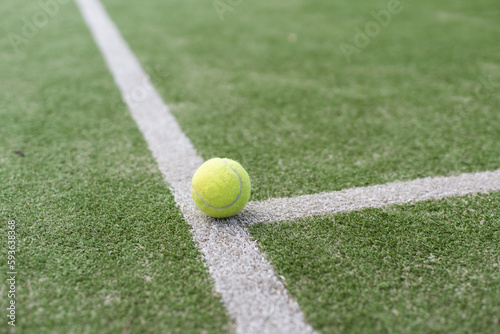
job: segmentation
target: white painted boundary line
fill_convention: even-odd
[[[243,212],[232,220],[249,225],[257,223],[274,222],[310,216],[357,210],[365,208],[420,201],[477,193],[486,193],[491,191],[500,190],[500,169],[495,171],[462,174],[457,176],[445,177],[424,178],[403,182],[399,181],[385,184],[366,187],[352,188],[334,192],[300,196],[292,198],[275,198],[260,202],[250,202]]]
[[[145,138],[165,178],[171,185],[177,202],[187,220],[191,225],[195,241],[197,242],[215,282],[215,289],[220,293],[230,315],[236,322],[236,333],[287,333],[313,333],[313,329],[305,321],[299,306],[290,296],[281,282],[276,276],[272,267],[261,252],[245,227],[240,224],[225,223],[208,219],[197,210],[190,197],[190,180],[198,166],[203,163],[189,140],[183,133],[161,98],[148,79],[141,66],[98,0],[76,0],[84,18],[91,31],[124,98],[138,87],[144,87],[145,80],[149,89],[146,98],[140,103],[127,103],[134,119]]]

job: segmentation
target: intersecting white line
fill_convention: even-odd
[[[286,290],[263,253],[261,253],[246,227],[252,224],[288,220],[296,218],[396,204],[500,190],[500,170],[485,172],[462,174],[457,176],[426,178],[402,182],[397,181],[385,184],[289,198],[275,198],[260,202],[250,202],[241,214],[229,219],[219,220],[208,218],[198,211],[191,200],[190,189],[191,177],[203,161],[181,129],[130,49],[98,0],[76,0],[79,7],[131,112],[133,117],[144,136],[166,181],[170,183],[176,200],[192,230],[194,237],[202,253],[214,280],[215,288],[220,294],[230,316],[236,321],[236,333],[314,333],[313,329],[305,322],[301,309]],[[131,93],[142,87],[144,94],[139,102],[129,101]]]
[[[98,0],[76,0],[82,14],[93,35],[118,86],[140,130],[143,134],[165,178],[171,185],[175,198],[192,230],[194,237],[203,255],[214,281],[215,288],[220,294],[229,314],[236,321],[236,333],[314,333],[312,327],[305,322],[303,314],[297,302],[292,298],[276,275],[271,265],[260,251],[255,241],[243,225],[214,221],[201,214],[194,205],[190,196],[190,183],[192,175],[203,162],[202,158],[198,156],[192,144],[184,134],[158,93],[150,82],[145,72]],[[132,101],[128,97],[136,88],[147,86],[139,103]]]
[[[372,207],[380,207],[392,204],[400,204],[412,202],[478,193],[486,193],[492,191],[500,190],[500,168],[499,170],[473,173],[466,173],[455,176],[441,177],[430,177],[401,182],[399,181],[374,186],[351,188],[332,192],[306,195],[290,198],[273,198],[265,201],[249,203],[241,214],[232,219],[232,222],[249,225],[257,223],[277,222],[315,215],[321,215],[362,209]]]

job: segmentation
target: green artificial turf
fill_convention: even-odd
[[[458,197],[383,208],[304,219],[276,224],[261,224],[250,227],[251,233],[258,241],[279,274],[284,276],[284,283],[300,304],[309,323],[322,333],[498,333],[500,308],[500,191],[487,195]]]
[[[2,319],[0,333],[10,332],[7,323],[7,235],[8,221],[15,220],[17,236],[16,271],[16,333],[222,333],[232,327],[192,238],[188,224],[184,221],[166,184],[163,180],[142,136],[123,104],[110,102],[119,100],[119,93],[74,3],[61,6],[59,13],[23,45],[19,53],[14,52],[7,38],[0,39],[0,182],[0,220],[1,232],[0,270]],[[29,18],[41,9],[36,1],[7,1],[0,4],[0,33],[4,38],[10,32],[21,34],[23,16]],[[13,152],[23,150],[24,158]]]
[[[243,1],[220,20],[212,1],[192,0],[177,0],[140,3],[130,0],[104,0],[106,7],[137,55],[153,76],[163,73],[168,78],[156,86],[202,157],[225,156],[239,160],[248,168],[253,182],[253,199],[296,195],[431,176],[500,169],[500,50],[497,42],[500,38],[500,3],[495,0],[443,0],[401,1],[402,11],[392,17],[390,23],[348,62],[340,47],[343,42],[355,46],[356,28],[363,29],[373,18],[371,12],[386,9],[391,1],[271,0]]]
[[[202,157],[227,156],[241,161],[251,173],[255,199],[311,193],[417,177],[499,169],[500,103],[499,3],[495,0],[402,1],[404,9],[348,63],[339,45],[353,42],[355,30],[373,19],[369,11],[387,8],[388,1],[267,0],[243,1],[221,20],[210,1],[178,0],[139,3],[131,0],[104,0],[108,9]],[[24,19],[31,21],[41,9],[39,1],[7,1],[0,3],[0,222],[3,244],[0,254],[1,308],[7,308],[7,222],[15,220],[17,233],[16,274],[17,333],[219,333],[234,330],[185,223],[142,137],[121,100],[116,87],[73,2],[64,5],[41,27],[14,48],[11,33],[23,36]],[[251,231],[306,314],[308,322],[323,332],[405,332],[494,333],[499,324],[500,194],[495,193],[304,219],[293,222],[252,226]],[[5,316],[0,325],[0,333],[10,332]]]

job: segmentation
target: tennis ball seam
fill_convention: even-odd
[[[192,186],[192,188],[200,200],[206,205],[211,208],[216,209],[226,209],[231,207],[235,204],[237,203],[241,196],[243,189],[243,183],[241,177],[238,173],[238,172],[233,169],[225,160],[226,159],[219,159],[221,160],[237,175],[240,183],[240,189],[239,193],[237,197],[230,205],[222,207],[216,207],[209,204],[204,201],[204,200],[199,194],[194,186]]]

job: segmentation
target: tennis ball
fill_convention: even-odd
[[[251,189],[251,184],[249,176],[245,169],[236,161],[229,159],[213,158],[201,165],[195,173],[192,179],[191,193],[195,204],[202,212],[209,216],[216,218],[225,218],[233,216],[240,212],[247,203],[250,197]]]

